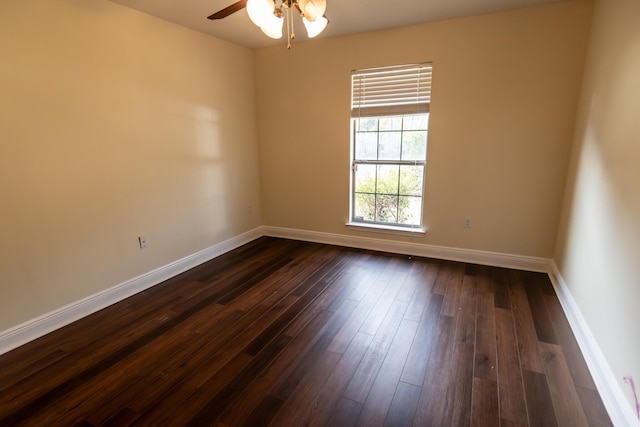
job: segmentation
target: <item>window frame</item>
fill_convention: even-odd
[[[426,179],[426,170],[427,164],[426,151],[424,159],[406,160],[399,159],[395,160],[377,159],[356,159],[356,145],[355,141],[358,130],[356,124],[359,118],[351,118],[351,174],[350,197],[350,220],[349,225],[357,225],[363,227],[369,227],[381,229],[391,229],[397,231],[424,232],[424,191]],[[375,188],[374,196],[383,195],[398,197],[418,197],[421,201],[419,216],[419,220],[417,224],[402,224],[397,222],[377,221],[356,218],[356,194],[365,194],[356,190],[356,176],[358,165],[389,166],[398,166],[399,169],[403,166],[420,166],[423,168],[422,172],[421,191],[419,196],[415,194],[402,194],[400,188],[394,193],[385,193],[379,192]],[[376,146],[378,151],[380,147],[379,134],[386,132],[397,132],[401,133],[405,131],[411,132],[415,131],[428,132],[428,123],[426,129],[404,129],[404,127],[398,130],[382,131],[379,128],[375,131],[368,131],[378,135]],[[415,115],[411,114],[400,114],[398,115],[392,115],[376,117],[378,119],[383,118],[398,117],[402,118]],[[400,181],[398,181],[398,187],[400,187]],[[402,141],[400,148],[402,151]],[[404,139],[400,136],[401,141]]]
[[[351,96],[352,106],[350,133],[350,162],[351,172],[350,177],[349,220],[346,225],[351,227],[375,231],[405,234],[422,234],[426,232],[424,224],[426,174],[427,168],[427,155],[430,109],[430,98],[432,63],[422,63],[362,70],[353,70],[352,75],[352,92]],[[401,224],[397,222],[375,221],[360,218],[356,218],[356,196],[360,193],[356,191],[356,174],[359,165],[376,165],[376,186],[379,166],[390,165],[398,167],[400,178],[402,166],[422,166],[422,180],[420,197],[413,194],[403,195],[398,180],[398,190],[393,196],[398,197],[398,202],[401,196],[419,197],[420,201],[419,220],[418,224]],[[401,70],[414,68],[426,69],[428,77],[426,88],[413,100],[392,100],[385,105],[387,100],[382,97],[363,109],[356,101],[356,91],[358,99],[364,99],[362,88],[355,89],[354,77],[362,73],[366,74],[375,73],[379,70]],[[395,129],[390,131],[401,132],[400,154],[402,151],[402,143],[405,131],[427,131],[424,159],[401,160],[402,154],[396,159],[391,160],[379,159],[380,139],[380,134],[387,131],[380,129],[380,118],[389,118],[401,116],[403,124],[399,130]],[[356,137],[359,120],[368,118],[378,118],[378,130],[370,132],[376,133],[376,159],[356,159]],[[404,129],[404,117],[413,116],[418,114],[427,114],[427,119],[426,129]],[[375,187],[375,198],[380,194]],[[384,87],[385,92],[389,92],[389,87]],[[418,86],[422,83],[418,79]]]

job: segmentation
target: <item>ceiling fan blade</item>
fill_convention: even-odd
[[[209,16],[206,18],[211,20],[222,19],[242,9],[246,6],[247,0],[240,0],[235,3]]]

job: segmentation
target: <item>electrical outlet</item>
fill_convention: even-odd
[[[248,214],[252,214],[253,212],[253,208],[252,204],[248,204],[247,208],[247,212]]]
[[[464,228],[471,228],[472,224],[472,220],[471,217],[468,216],[464,218]]]
[[[138,239],[140,248],[143,249],[147,247],[148,245],[147,239],[146,236],[142,235],[138,237]]]

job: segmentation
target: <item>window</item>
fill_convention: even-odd
[[[423,195],[426,166],[431,76],[431,64],[420,64],[360,70],[352,72],[352,168],[351,191],[351,224],[422,230]]]

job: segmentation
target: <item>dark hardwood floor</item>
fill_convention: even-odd
[[[0,357],[0,425],[64,426],[191,425],[258,426],[262,425],[381,426],[604,426],[611,425],[551,284],[544,274],[403,256],[264,237]]]

